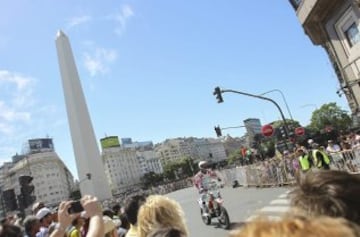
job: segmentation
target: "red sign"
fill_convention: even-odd
[[[305,129],[302,127],[298,127],[295,129],[295,133],[297,136],[301,136],[305,134]]]
[[[267,137],[268,137],[272,136],[274,132],[274,127],[273,129],[272,125],[264,125],[261,130],[263,135]]]

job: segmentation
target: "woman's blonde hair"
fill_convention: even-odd
[[[186,226],[185,221],[184,213],[181,207],[176,201],[164,196],[158,195],[152,195],[147,198],[145,203],[141,206],[138,215],[138,237],[146,237],[151,232],[157,229],[166,228],[173,228],[178,230],[186,236],[188,236],[188,231]]]
[[[360,237],[360,230],[357,225],[342,218],[333,218],[324,216],[322,217],[315,217],[311,218],[301,217],[288,217],[278,221],[271,221],[267,219],[258,219],[248,224],[239,230],[233,232],[229,237],[316,237],[320,236],[333,237]]]

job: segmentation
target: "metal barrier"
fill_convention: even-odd
[[[231,186],[235,180],[242,186],[249,187],[269,187],[287,185],[292,185],[296,183],[296,177],[300,171],[300,167],[298,163],[298,158],[294,153],[285,158],[274,158],[254,164],[219,171],[222,177],[226,186]],[[343,170],[355,174],[360,172],[360,147],[357,147],[351,150],[346,150],[339,152],[329,154],[331,159],[330,168],[337,170]],[[317,169],[316,167],[311,169]]]

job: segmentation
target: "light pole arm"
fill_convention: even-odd
[[[234,127],[229,127],[221,128],[221,130],[231,129],[238,128],[242,128],[246,126],[236,126]]]
[[[221,90],[222,93],[231,92],[231,93],[235,93],[247,96],[264,100],[268,101],[272,103],[276,106],[280,113],[285,126],[285,134],[287,139],[289,138],[288,131],[288,126],[284,115],[279,105],[273,100],[267,97],[262,96],[258,95],[251,94],[249,93],[232,90],[228,89]]]
[[[275,92],[279,92],[281,95],[286,107],[288,112],[291,119],[293,120],[293,116],[292,115],[289,107],[285,97],[282,91],[278,89],[274,89],[272,90],[271,90],[261,94],[260,96],[264,95],[268,93]]]

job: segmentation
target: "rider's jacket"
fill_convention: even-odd
[[[206,172],[205,174],[200,171],[194,176],[193,181],[194,184],[197,189],[200,190],[204,188],[203,185],[203,180],[208,177],[217,178],[218,178],[217,173],[211,170],[206,170]]]

